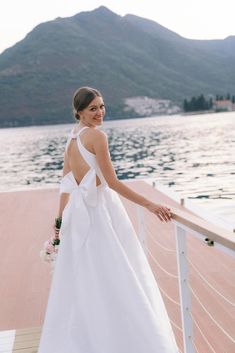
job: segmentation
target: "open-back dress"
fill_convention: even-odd
[[[62,178],[59,192],[71,194],[62,215],[62,225],[60,233],[61,240],[54,270],[39,347],[38,353],[179,353],[163,300],[148,261],[125,209],[117,193],[108,186],[96,160],[96,156],[85,148],[80,139],[80,134],[89,127],[84,127],[76,134],[70,132],[66,147],[67,148],[72,138],[76,139],[79,152],[90,168],[79,184],[71,171]],[[96,175],[101,183],[97,187]]]

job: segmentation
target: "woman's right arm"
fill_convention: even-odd
[[[162,221],[169,221],[172,216],[169,208],[152,202],[141,195],[135,192],[118,179],[110,157],[108,144],[108,140],[106,134],[98,130],[94,130],[93,146],[96,156],[96,158],[102,173],[109,187],[111,188],[124,197],[135,203],[140,205],[146,208],[150,211],[154,213]]]

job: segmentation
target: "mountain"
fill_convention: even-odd
[[[186,39],[154,22],[134,15],[120,16],[103,6],[92,11],[83,12],[68,18],[60,18],[38,25],[21,41],[3,52],[0,56],[0,126],[13,126],[72,122],[72,95],[79,86],[92,86],[98,88],[103,94],[107,109],[107,117],[116,118],[137,116],[137,112],[126,109],[125,103],[127,98],[142,96],[155,99],[167,99],[176,104],[181,104],[184,98],[189,98],[193,95],[235,93],[235,37],[231,36],[223,40],[216,40],[206,41]]]

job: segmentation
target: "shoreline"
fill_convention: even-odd
[[[104,118],[104,124],[109,122],[113,123],[117,122],[130,121],[142,119],[148,119],[170,117],[177,117],[192,116],[199,115],[199,116],[207,114],[217,114],[215,115],[224,114],[235,113],[235,110],[231,111],[213,111],[209,110],[211,111],[206,111],[184,112],[179,112],[175,114],[156,114],[149,116],[137,116],[130,118],[116,118],[112,119],[108,118]],[[71,122],[67,122],[67,121],[63,122],[53,123],[47,123],[32,125],[28,125],[6,126],[1,126],[0,124],[0,130],[12,129],[19,128],[27,128],[53,126],[60,126],[76,124],[76,120],[72,121]]]

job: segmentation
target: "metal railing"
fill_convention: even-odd
[[[139,231],[138,233],[140,241],[146,254],[154,263],[165,275],[178,280],[180,302],[171,297],[159,284],[158,286],[163,296],[176,305],[180,306],[182,326],[182,328],[170,319],[171,325],[181,332],[183,337],[183,348],[184,353],[205,353],[205,352],[220,353],[209,341],[205,333],[195,317],[192,313],[192,307],[191,302],[192,298],[200,307],[216,327],[235,348],[235,338],[220,324],[202,301],[197,293],[197,290],[191,286],[189,279],[189,267],[203,284],[208,286],[213,293],[233,308],[235,307],[235,298],[234,301],[226,297],[221,291],[208,281],[198,268],[191,260],[187,254],[186,237],[191,236],[198,238],[209,246],[217,247],[231,257],[235,258],[235,234],[231,231],[226,230],[220,227],[180,209],[176,209],[171,207],[175,232],[176,249],[172,249],[162,244],[149,232],[148,235],[153,243],[163,252],[176,253],[177,263],[177,274],[169,272],[152,253],[151,249],[148,248],[146,236],[145,211],[142,207],[137,206],[138,213]],[[204,342],[205,348],[201,352],[196,344],[194,334],[194,328],[196,328]],[[235,269],[235,261],[234,263],[234,271]]]

